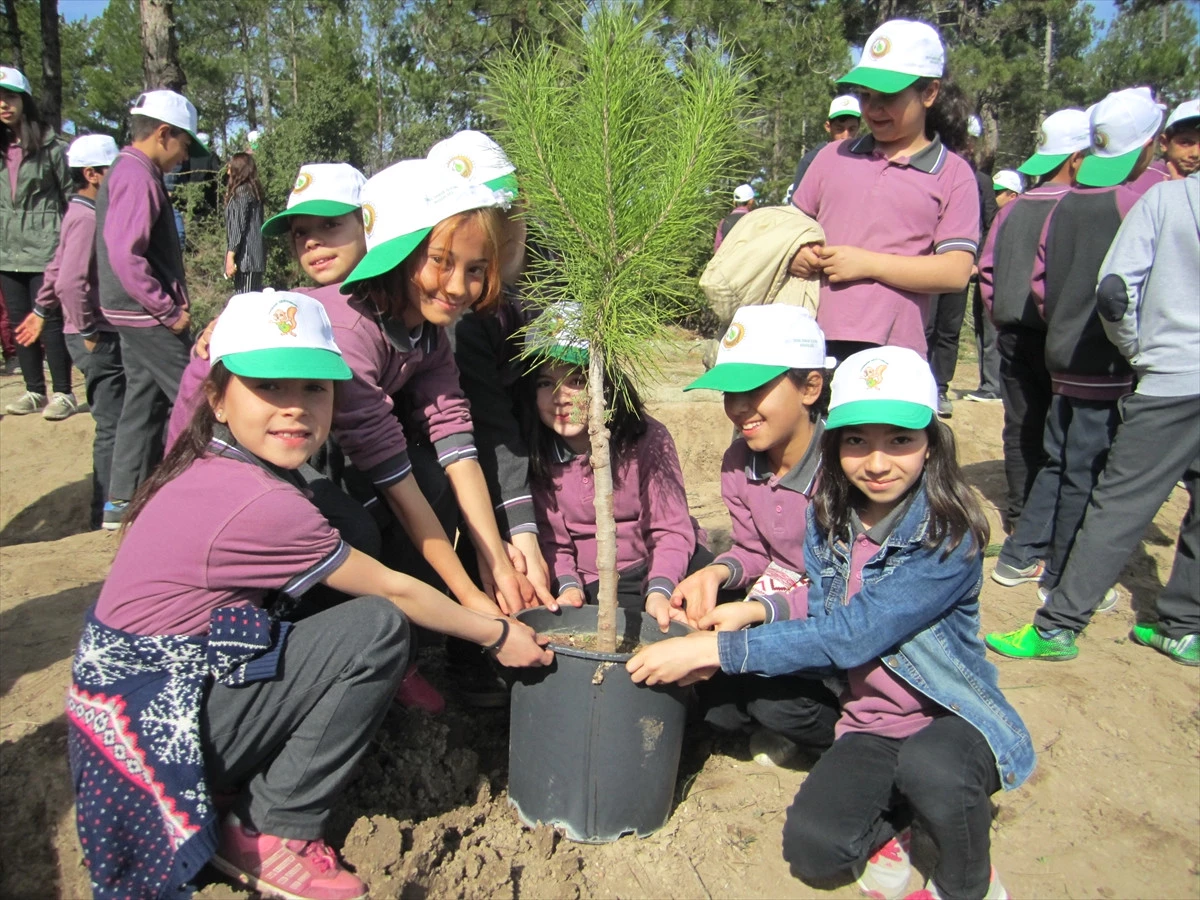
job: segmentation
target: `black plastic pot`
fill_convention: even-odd
[[[554,645],[555,662],[548,668],[513,670],[510,731],[509,800],[524,823],[533,826],[540,822],[562,828],[571,840],[591,843],[608,842],[630,833],[645,837],[663,826],[670,815],[685,724],[687,689],[670,686],[652,688],[633,684],[623,666],[631,654],[608,654]],[[557,614],[540,607],[520,613],[518,618],[540,633],[596,631],[597,606],[565,607]],[[618,634],[634,636],[644,644],[687,633],[683,626],[673,623],[669,635],[663,635],[653,618],[634,610],[618,609]]]

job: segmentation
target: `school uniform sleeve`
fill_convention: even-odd
[[[1135,205],[1124,219],[1099,272],[1097,292],[1097,307],[1101,323],[1108,337],[1126,359],[1132,359],[1139,351],[1139,310],[1146,280],[1154,263],[1162,221],[1161,209],[1157,201],[1163,194],[1155,190]]]
[[[578,573],[575,546],[557,499],[568,487],[564,482],[561,472],[556,472],[550,484],[535,484],[533,488],[534,503],[538,527],[539,543],[548,566],[551,580],[556,586],[556,596],[573,587],[583,591],[583,583]]]
[[[741,589],[752,583],[762,575],[770,561],[760,534],[755,526],[745,493],[749,489],[746,475],[747,451],[744,441],[735,441],[724,454],[721,476],[721,494],[731,518],[731,547],[713,560],[728,567],[731,574],[722,587],[729,589]]]
[[[695,547],[695,530],[689,514],[682,472],[675,445],[666,427],[656,420],[648,418],[646,432],[637,444],[640,491],[643,500],[643,532],[649,558],[645,593],[647,597],[654,591],[669,597],[686,572]]]
[[[979,250],[981,215],[978,185],[968,164],[952,154],[947,160],[947,166],[953,166],[953,173],[948,190],[939,210],[938,220],[933,231],[934,253],[939,254],[954,251],[966,251],[976,256]]]
[[[300,596],[343,564],[349,555],[349,547],[305,496],[289,484],[257,494],[232,514],[209,546],[205,567],[206,588],[210,590],[237,590],[251,589],[280,590],[294,597]]]
[[[77,327],[82,337],[91,339],[97,332],[96,288],[94,251],[95,217],[90,212],[77,215],[68,214],[64,219],[56,261],[60,263],[54,283],[54,292],[66,319]]]
[[[1043,223],[1035,256],[1031,277],[1030,290],[1038,310],[1044,320],[1046,317],[1045,301],[1046,287],[1047,255],[1047,242],[1049,230],[1057,207],[1057,203]]]
[[[796,182],[792,200],[794,206],[814,219],[818,219],[826,174],[826,165],[828,154],[836,152],[836,142],[832,142],[819,149],[803,174],[803,179]]]
[[[1014,203],[1009,202],[1004,208],[999,210],[987,234],[978,264],[979,274],[979,287],[981,299],[990,316],[994,297],[994,278],[995,250],[997,238],[1008,215],[1014,207]]]
[[[477,459],[470,408],[459,382],[458,372],[449,339],[444,329],[438,328],[436,344],[422,361],[419,369],[403,388],[414,425],[428,434],[442,468],[464,459]]]
[[[54,255],[44,270],[42,284],[34,301],[33,312],[41,318],[45,318],[48,313],[61,307],[61,302],[57,293],[56,285],[61,268],[64,249],[66,227],[65,222],[60,231],[59,239]]]

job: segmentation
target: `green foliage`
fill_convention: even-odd
[[[1105,35],[1098,43],[1092,56],[1094,63],[1092,89],[1095,96],[1129,86],[1148,85],[1155,89],[1162,100],[1172,106],[1194,96],[1200,83],[1200,47],[1197,43],[1196,6],[1177,1],[1159,5],[1135,4],[1114,19]]]

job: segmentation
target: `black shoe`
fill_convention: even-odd
[[[951,418],[953,414],[952,405],[950,401],[945,393],[939,393],[937,405],[937,414],[940,418],[947,419]]]

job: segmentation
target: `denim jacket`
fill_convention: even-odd
[[[808,573],[815,576],[809,589],[808,618],[718,634],[721,668],[728,673],[755,673],[772,676],[801,672],[816,675],[845,671],[877,658],[913,688],[972,724],[984,735],[995,757],[1004,790],[1016,789],[1033,771],[1036,761],[1030,733],[999,689],[995,667],[987,661],[980,631],[978,596],[982,581],[982,555],[967,538],[943,560],[941,547],[924,546],[930,515],[924,489],[920,487],[909,508],[876,555],[862,568],[862,588],[849,603],[845,603],[852,547],[846,534],[830,542],[822,538],[809,508],[805,552]]]

